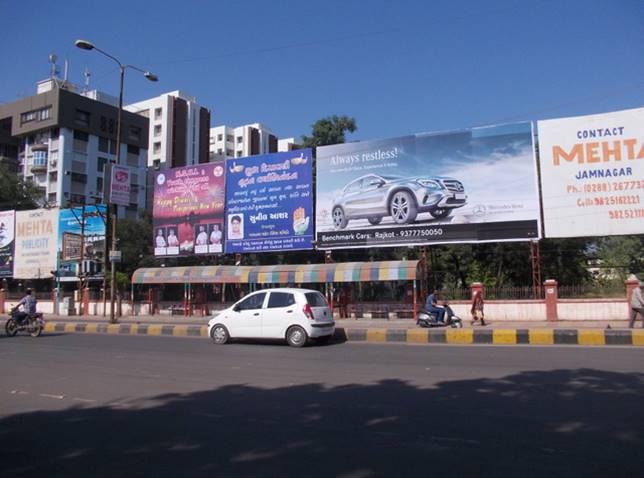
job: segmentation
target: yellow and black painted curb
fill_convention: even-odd
[[[482,329],[420,329],[350,328],[337,327],[335,337],[337,341],[380,343],[449,344],[529,345],[582,345],[587,346],[622,345],[644,346],[644,329],[560,329],[541,328],[523,329],[510,328]],[[192,337],[208,337],[208,328],[204,325],[120,324],[62,322],[46,322],[44,332],[55,333],[97,333],[131,335],[171,336]]]

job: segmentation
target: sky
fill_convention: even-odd
[[[195,1],[171,2],[163,0],[93,2],[69,0],[59,2],[0,0],[4,42],[0,42],[0,56],[3,60],[0,82],[0,104],[34,94],[36,81],[49,77],[48,55],[55,52],[62,68],[65,58],[69,63],[69,80],[82,85],[85,67],[91,72],[91,88],[118,95],[118,71],[114,63],[97,53],[74,48],[75,39],[86,39],[125,62],[149,70],[159,76],[159,83],[151,83],[131,69],[126,74],[125,103],[134,103],[172,90],[183,90],[211,110],[212,125],[236,126],[260,121],[280,137],[297,137],[310,133],[313,122],[331,114],[355,117],[359,130],[347,136],[348,140],[367,140],[509,122],[582,115],[644,106],[644,3],[640,0],[510,0],[481,2],[470,0],[353,0]]]

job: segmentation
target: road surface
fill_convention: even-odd
[[[218,347],[207,340],[188,338],[49,334],[36,339],[28,337],[0,338],[0,358],[4,367],[0,390],[0,457],[3,476],[173,477],[182,476],[278,477],[465,476],[644,476],[644,350],[633,347],[479,346],[341,344],[295,349],[279,344],[233,344]]]

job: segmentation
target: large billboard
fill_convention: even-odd
[[[644,234],[644,108],[601,114],[542,121],[538,122],[541,176],[545,237],[603,236],[608,235]]]
[[[12,211],[0,211],[0,277],[11,277],[13,274],[14,241],[15,237],[14,229],[15,223],[15,211],[11,210]]]
[[[225,249],[227,253],[240,253],[311,249],[313,238],[312,160],[311,149],[304,149],[288,152],[284,152],[227,160],[226,203],[227,236]]]
[[[531,122],[527,122],[444,133],[427,133],[391,139],[350,143],[317,148],[316,241],[319,249],[379,246],[418,245],[432,243],[453,243],[531,240],[539,237],[540,223],[536,169]]]
[[[90,205],[86,206],[60,210],[59,218],[58,241],[59,265],[58,269],[61,280],[77,280],[77,275],[80,270],[79,263],[83,259],[83,273],[90,277],[99,277],[104,271],[106,244],[106,229],[107,209],[105,205]]]
[[[225,173],[223,161],[160,171],[155,174],[153,214],[154,235],[153,239],[155,256],[183,256],[222,253],[223,249],[225,186]]]
[[[24,279],[52,278],[51,272],[56,269],[56,264],[58,229],[58,209],[36,209],[38,210],[16,211],[15,232],[14,278]]]

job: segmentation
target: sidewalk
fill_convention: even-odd
[[[494,321],[494,319],[488,319],[489,325],[483,326],[477,325],[471,326],[468,320],[464,320],[464,328],[473,328],[478,330],[493,329],[533,329],[537,328],[552,329],[603,329],[607,328],[614,329],[628,329],[628,320],[616,321],[604,321],[600,320],[586,321],[506,321]],[[189,325],[193,326],[206,325],[211,316],[202,317],[194,316],[190,317],[159,315],[141,315],[139,316],[127,316],[117,317],[118,324],[138,324]],[[400,329],[418,329],[413,319],[336,319],[336,327],[348,329],[368,329],[372,328],[393,330]],[[46,321],[65,323],[109,323],[109,316],[65,316],[49,314],[45,316]],[[638,320],[636,327],[641,327],[642,323]]]

